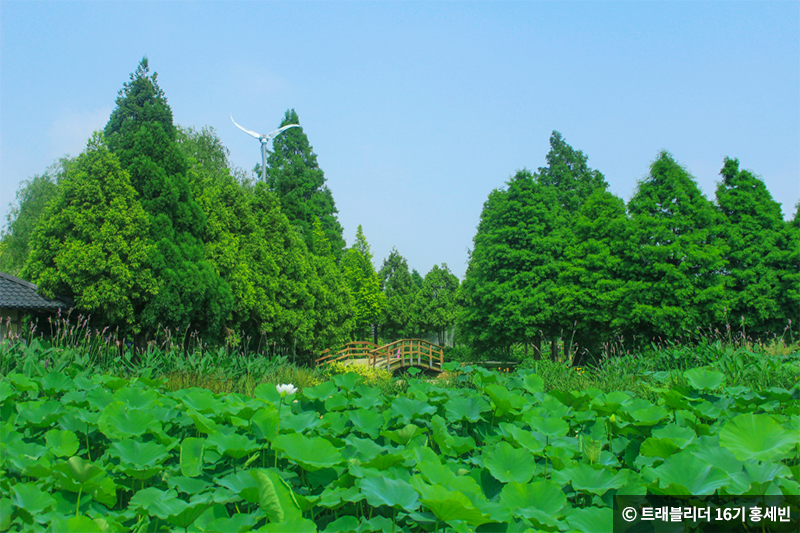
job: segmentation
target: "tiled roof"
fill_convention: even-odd
[[[50,310],[72,307],[74,305],[68,298],[47,298],[37,293],[37,286],[34,284],[6,273],[0,272],[0,308],[11,309]]]

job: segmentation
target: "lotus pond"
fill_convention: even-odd
[[[682,373],[687,385],[654,390],[656,403],[619,391],[544,391],[541,377],[529,370],[508,374],[477,368],[458,377],[471,386],[455,388],[411,377],[403,396],[386,396],[354,373],[335,375],[330,381],[295,392],[262,383],[251,397],[238,394],[219,395],[197,388],[168,392],[158,380],[97,375],[89,377],[53,372],[37,377],[14,373],[0,377],[0,531],[183,531],[190,532],[549,531],[610,532],[614,494],[800,495],[800,388],[756,390],[727,386],[723,373],[696,368]]]

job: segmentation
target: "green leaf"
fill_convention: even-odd
[[[586,533],[607,533],[613,530],[613,510],[608,507],[600,508],[594,507],[579,509],[572,509],[566,518],[567,523],[571,529]]]
[[[194,438],[190,437],[185,439],[181,444],[180,459],[180,464],[181,472],[184,476],[192,478],[202,474],[203,464],[204,439],[200,438]]]
[[[542,525],[556,526],[555,518],[563,515],[562,510],[566,506],[567,500],[561,486],[549,480],[524,484],[512,482],[505,485],[501,491],[499,499],[504,504],[516,515],[534,519]]]
[[[284,512],[271,479],[265,470],[253,470],[249,472],[255,478],[258,488],[259,493],[258,502],[260,508],[266,513],[267,519],[271,522],[280,522],[284,520]]]
[[[700,390],[713,390],[725,384],[725,376],[721,372],[713,370],[709,370],[698,368],[694,368],[684,372],[684,376],[689,382],[693,388]]]
[[[749,459],[759,461],[770,461],[782,459],[787,452],[798,443],[798,436],[785,429],[773,419],[770,415],[747,413],[735,417],[724,424],[719,433],[720,445],[731,451],[737,459],[744,461]]]
[[[509,482],[514,481],[522,483],[526,483],[531,480],[537,469],[534,457],[531,453],[523,449],[516,449],[507,442],[503,441],[492,447],[485,457],[484,465],[496,479],[502,482]]]
[[[666,494],[675,495],[711,495],[719,488],[730,482],[730,476],[723,471],[710,465],[694,455],[687,451],[682,451],[667,458],[664,463],[651,470],[658,479],[658,485]]]
[[[19,483],[12,486],[10,490],[12,503],[17,507],[25,510],[29,513],[34,516],[54,507],[57,501],[51,496],[43,491],[34,484],[30,483]]]
[[[234,432],[230,433],[225,433],[218,431],[205,439],[205,448],[216,448],[220,454],[229,456],[234,459],[239,459],[259,449],[259,444],[245,436]]]
[[[459,395],[447,401],[445,407],[448,420],[454,421],[467,420],[474,423],[482,419],[481,413],[492,411],[491,405],[481,397],[473,395],[466,396],[466,397]]]
[[[61,457],[71,456],[75,454],[79,447],[79,442],[77,436],[71,431],[62,431],[53,429],[48,431],[45,435],[45,439],[48,445],[56,456]]]
[[[577,490],[590,494],[597,494],[601,496],[610,489],[620,488],[628,482],[624,470],[615,474],[605,467],[588,465],[589,464],[581,463],[574,467],[568,468],[562,471],[562,477],[570,480],[573,487]]]
[[[386,505],[390,507],[399,507],[409,512],[416,510],[419,506],[418,494],[410,484],[404,481],[387,478],[368,478],[360,480],[360,489],[365,496],[369,504],[376,507],[382,505]]]
[[[283,452],[286,457],[298,463],[307,470],[314,470],[339,465],[343,460],[341,454],[328,440],[318,437],[309,438],[299,433],[279,435],[273,442],[273,447]]]

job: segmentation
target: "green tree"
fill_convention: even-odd
[[[354,321],[355,325],[354,334],[357,340],[362,340],[369,337],[371,325],[379,323],[385,304],[385,296],[381,290],[379,279],[372,263],[372,255],[361,226],[359,224],[354,245],[346,251],[341,260],[341,268],[354,302]]]
[[[747,170],[740,170],[738,159],[725,158],[724,165],[721,171],[722,180],[718,185],[716,193],[717,205],[726,222],[720,227],[727,246],[727,266],[724,272],[727,312],[735,327],[743,320],[747,333],[763,338],[783,329],[789,319],[795,317],[800,306],[796,286],[792,283],[800,269],[796,258],[792,261],[792,249],[797,247],[796,241],[792,244],[791,228],[784,222],[779,204],[773,200],[763,181]]]
[[[22,183],[16,194],[16,203],[12,204],[7,217],[7,224],[0,238],[0,271],[16,275],[21,272],[27,261],[30,250],[30,243],[35,227],[48,205],[58,195],[58,185],[72,162],[66,157],[59,160],[51,166],[41,175],[35,175]]]
[[[650,175],[639,183],[638,189],[629,202],[628,209],[632,223],[632,247],[626,260],[625,273],[630,289],[621,305],[621,311],[629,335],[636,335],[647,343],[654,337],[675,338],[696,328],[720,324],[724,313],[724,295],[723,280],[720,274],[725,265],[722,243],[718,235],[720,218],[712,203],[703,196],[693,177],[666,152],[661,152],[650,168]]]
[[[345,243],[343,236],[343,230],[337,218],[337,211],[331,192],[327,186],[323,171],[319,167],[316,156],[302,128],[289,128],[273,140],[273,151],[267,159],[268,172],[267,179],[270,190],[276,193],[280,201],[282,210],[293,225],[297,227],[310,250],[312,246],[314,220],[320,221],[333,253],[337,260],[341,258]],[[297,114],[293,109],[287,111],[280,127],[292,124],[300,124]]]
[[[538,168],[538,181],[541,185],[552,187],[558,192],[558,198],[562,206],[571,214],[577,212],[589,196],[597,189],[607,189],[608,185],[601,173],[588,167],[588,158],[581,150],[576,150],[567,144],[559,132],[553,131],[550,138],[550,150],[546,157],[548,167]]]
[[[416,295],[420,288],[415,285],[412,275],[409,270],[407,261],[394,247],[383,263],[378,275],[381,283],[381,288],[386,298],[386,305],[381,322],[381,333],[385,340],[394,340],[407,337],[411,334],[415,320],[413,310]]]
[[[576,343],[583,349],[576,352],[575,364],[584,365],[587,355],[594,358],[599,356],[603,344],[610,342],[624,323],[620,321],[617,311],[627,292],[628,285],[624,280],[624,262],[631,250],[631,225],[628,219],[624,201],[601,188],[597,188],[576,213],[573,221],[569,244],[565,252],[563,265],[556,289],[560,314],[563,320],[573,324]]]
[[[562,207],[554,187],[541,185],[530,171],[521,170],[509,181],[505,190],[494,190],[484,205],[463,287],[464,307],[461,315],[462,333],[477,349],[508,349],[512,344],[533,342],[539,346],[542,337],[554,339],[560,335],[560,322],[556,314],[556,285],[565,246],[566,211]]]
[[[224,324],[232,310],[233,300],[229,286],[205,259],[202,238],[206,222],[203,211],[194,199],[186,174],[190,165],[177,143],[177,130],[172,121],[172,112],[157,82],[157,74],[149,75],[148,60],[144,58],[121,90],[105,130],[108,146],[118,157],[123,167],[130,175],[132,184],[137,191],[143,207],[151,219],[149,236],[155,245],[151,262],[158,284],[158,294],[144,304],[140,317],[145,327],[151,332],[161,325],[177,329],[192,327],[210,338],[220,338]]]
[[[450,272],[446,264],[442,263],[441,267],[435,265],[426,275],[421,289],[416,295],[415,302],[417,327],[420,331],[437,333],[438,345],[444,345],[447,334],[447,330],[455,324],[458,314],[458,306],[456,300],[459,284],[458,278]]]
[[[138,201],[127,172],[122,169],[118,160],[106,147],[100,134],[96,132],[88,143],[86,151],[77,158],[61,181],[56,198],[49,204],[36,227],[31,242],[30,258],[24,274],[36,282],[45,294],[60,294],[74,298],[77,306],[93,313],[107,326],[120,326],[123,331],[137,332],[139,325],[134,309],[157,292],[157,284],[148,265],[152,247],[147,238],[149,219]]]

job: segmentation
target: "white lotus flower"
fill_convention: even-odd
[[[279,384],[281,385],[276,385],[276,389],[282,398],[293,395],[299,390],[291,384]]]

